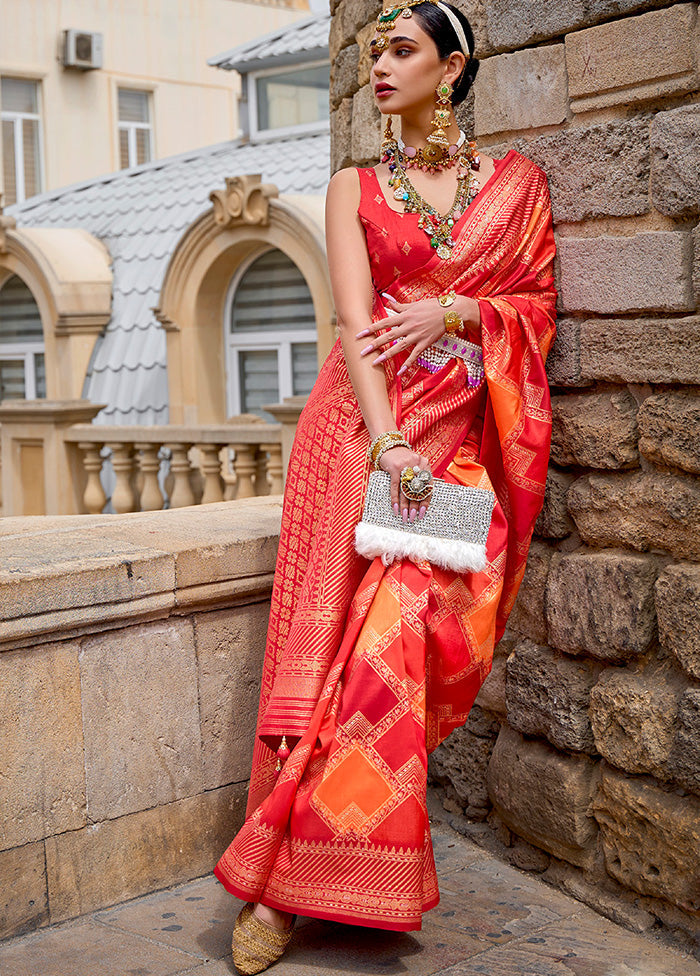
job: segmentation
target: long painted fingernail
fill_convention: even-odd
[[[377,359],[373,361],[372,365],[377,365],[382,363],[386,360],[386,356],[385,354],[381,354]]]
[[[410,515],[410,521],[411,523],[415,522],[417,515],[416,509],[412,509]]]
[[[360,339],[365,337],[370,334],[370,330],[367,329],[360,332],[356,334],[356,339]]]
[[[393,508],[394,514],[399,517],[399,507],[398,503],[394,503]]]
[[[421,519],[424,518],[425,514],[426,514],[427,510],[426,506],[421,506],[419,512],[419,516]]]
[[[408,509],[404,508],[402,512],[402,519],[405,523],[406,522],[408,518]]]
[[[374,347],[371,345],[369,345],[362,350],[360,354],[365,355],[372,351]]]
[[[406,365],[402,366],[398,369],[397,374],[399,376],[403,375],[406,369]]]

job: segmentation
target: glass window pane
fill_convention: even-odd
[[[308,395],[311,391],[318,374],[317,357],[317,347],[315,341],[305,343],[292,343],[292,390],[294,395]]]
[[[16,173],[16,164],[14,146],[14,122],[3,120],[2,125],[2,139],[4,204],[9,206],[17,202]]]
[[[7,280],[0,290],[0,343],[42,343],[44,338],[38,307],[30,290],[20,278],[15,275]]]
[[[138,128],[136,132],[137,159],[135,163],[140,164],[150,161],[151,157],[150,140],[150,130]]]
[[[0,359],[0,400],[6,399],[25,398],[25,383],[24,360]]]
[[[264,130],[312,123],[329,119],[329,102],[330,66],[325,65],[312,68],[274,74],[257,79],[258,129]]]
[[[11,78],[2,78],[0,93],[0,104],[3,112],[17,112],[33,114],[38,114],[37,82]]]
[[[120,168],[127,168],[131,165],[129,158],[129,136],[128,131],[124,129],[120,129],[119,132]]]
[[[35,394],[37,398],[46,398],[46,381],[45,358],[43,353],[34,354],[35,388],[36,392]]]
[[[275,419],[261,409],[262,405],[272,404],[279,401],[278,359],[276,350],[254,350],[238,352],[241,413],[255,413],[269,420]]]
[[[265,253],[254,261],[242,277],[235,294],[230,325],[231,332],[237,333],[242,332],[280,330],[315,330],[316,326],[313,305],[309,289],[303,276],[294,263],[281,251],[276,250]]]
[[[22,123],[23,149],[24,165],[25,199],[39,192],[41,188],[40,183],[39,154],[39,124],[35,121],[24,119]]]
[[[146,123],[149,121],[148,104],[148,93],[136,91],[128,89],[119,89],[118,94],[118,113],[119,121],[124,122],[142,122]]]

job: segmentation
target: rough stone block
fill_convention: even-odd
[[[5,939],[48,923],[49,919],[44,849],[43,841],[0,852],[0,939]]]
[[[676,392],[658,394],[647,397],[641,405],[638,416],[640,435],[639,449],[642,455],[656,464],[674,466],[695,474],[700,474],[700,395],[694,393]]]
[[[590,320],[581,324],[581,373],[584,379],[639,383],[684,383],[697,384],[700,377],[700,317],[686,317],[674,319]]]
[[[563,555],[551,568],[548,581],[546,601],[550,643],[557,649],[571,653],[587,652],[602,660],[618,661],[644,654],[656,636],[656,623],[653,590],[658,569],[654,558],[615,550],[601,552],[579,551]]]
[[[555,462],[564,465],[572,464],[587,467],[617,469],[637,466],[639,459],[637,444],[638,435],[637,420],[637,402],[626,389],[607,392],[552,397],[553,424],[552,431],[551,456]]]
[[[660,674],[636,674],[624,669],[606,669],[591,693],[590,716],[596,746],[601,755],[614,766],[627,772],[640,774],[651,773],[663,780],[669,779],[668,762],[674,738],[678,708],[678,690]]]
[[[509,619],[509,627],[514,633],[526,636],[536,642],[547,643],[547,628],[545,608],[545,593],[548,573],[554,551],[544,543],[533,541],[530,547],[524,577]]]
[[[383,118],[376,106],[370,86],[365,86],[352,97],[351,157],[357,165],[375,163],[378,155],[381,140],[382,122]]]
[[[81,655],[82,703],[84,720],[88,813],[93,821],[115,818],[134,811],[147,809],[198,792],[202,787],[201,753],[195,649],[191,621],[185,617],[107,632],[84,640]]]
[[[330,80],[330,104],[331,110],[336,109],[343,99],[352,95],[359,89],[358,74],[360,53],[357,45],[353,44],[341,51],[331,65]]]
[[[653,11],[634,17],[630,17],[566,35],[566,58],[572,111],[582,112],[614,105],[628,105],[694,90],[698,82],[695,57],[696,40],[695,29],[695,3],[676,4],[665,10]]]
[[[489,40],[498,49],[521,47],[539,41],[561,36],[567,33],[625,13],[648,9],[653,6],[663,6],[666,0],[558,0],[554,2],[534,2],[530,0],[491,0],[486,5]]]
[[[580,320],[573,319],[558,319],[556,327],[556,335],[554,343],[547,358],[546,367],[547,375],[550,385],[564,387],[578,387],[590,385],[590,381],[581,379],[580,358]]]
[[[246,788],[244,784],[207,792],[166,805],[96,824],[86,829],[60,834],[45,841],[50,915],[52,924],[208,873],[240,827],[244,819]]]
[[[603,666],[589,661],[568,659],[530,641],[524,641],[517,646],[507,661],[506,695],[508,724],[525,735],[544,736],[558,749],[580,751],[592,754],[596,753],[588,712],[591,689],[595,684]]]
[[[700,306],[700,223],[692,230],[693,250],[693,264],[692,277],[694,294],[697,306]],[[699,374],[696,371],[696,376]]]
[[[351,141],[352,111],[353,98],[345,98],[336,110],[330,113],[330,122],[332,153],[331,166],[332,174],[352,164]]]
[[[700,213],[700,169],[697,158],[697,150],[700,143],[700,105],[691,105],[656,114],[651,129],[652,162],[651,167],[651,189],[654,206],[662,213],[672,217],[689,217]]]
[[[567,496],[568,490],[574,480],[574,476],[550,466],[548,470],[545,491],[544,504],[535,526],[535,535],[551,539],[562,539],[569,535],[575,526],[568,513],[567,502]]]
[[[558,256],[560,264],[560,301],[565,312],[628,313],[638,311],[682,312],[694,310],[691,282],[690,238],[687,233],[679,231],[653,231],[628,237],[618,236],[614,237],[560,238],[558,242]],[[582,344],[582,376],[586,376],[583,366],[583,348]]]
[[[359,60],[357,72],[358,87],[362,87],[370,83],[371,79],[371,70],[373,63],[370,56],[370,43],[376,32],[376,28],[374,23],[369,23],[359,31],[356,36],[356,41],[359,51]]]
[[[471,728],[463,727],[455,730],[432,754],[429,761],[429,771],[434,780],[446,788],[447,797],[471,820],[483,820],[491,807],[486,784],[486,775],[489,761],[497,736],[497,724],[495,730],[492,723],[486,723],[486,728],[480,729],[481,734],[475,733]],[[481,710],[477,707],[472,712]]]
[[[343,0],[331,22],[329,41],[329,53],[332,64],[340,51],[354,42],[357,34],[364,26],[375,20],[382,8],[382,0]]]
[[[517,834],[529,842],[570,863],[585,867],[591,865],[594,855],[597,829],[595,822],[588,812],[599,774],[596,763],[582,754],[574,756],[564,755],[545,743],[526,739],[507,726],[502,726],[489,764],[487,780],[490,797],[499,816]]]
[[[559,124],[565,120],[568,109],[567,86],[564,45],[559,44],[540,48],[535,48],[489,58],[481,62],[475,85],[475,132],[478,137],[492,134]]]
[[[649,117],[616,120],[589,127],[576,127],[564,129],[529,140],[518,140],[515,147],[547,172],[555,223],[580,221],[608,216],[634,216],[650,212],[649,185],[650,160]]]
[[[203,764],[203,785],[206,790],[246,779],[249,775],[255,731],[263,659],[269,615],[269,604],[265,603],[200,614],[193,617],[199,681],[199,702]]]
[[[627,546],[643,551],[653,548],[663,549],[682,559],[700,559],[700,484],[696,478],[647,473],[631,473],[615,475],[589,475],[575,481],[568,493],[569,510],[584,541],[597,546]]]
[[[655,587],[655,597],[658,620],[660,644],[672,654],[682,669],[690,676],[700,680],[700,566],[690,563],[669,566],[660,574]]]
[[[632,779],[611,769],[605,769],[591,809],[599,825],[606,867],[609,874],[623,885],[642,894],[662,898],[692,912],[700,912],[700,861],[697,856],[700,845],[700,799],[691,796],[681,797],[676,793],[663,791],[643,780]]]
[[[78,657],[79,648],[77,642],[63,642],[44,646],[40,650],[30,649],[3,653],[0,657],[2,676],[0,686],[0,850],[17,847],[59,832],[78,829],[86,823],[85,796],[85,779]]]
[[[669,776],[683,787],[700,795],[700,689],[690,688],[685,691],[679,702],[674,739],[667,766]]]
[[[506,663],[507,657],[516,642],[514,639],[504,637],[495,647],[491,670],[481,687],[474,704],[487,711],[505,719],[506,711],[505,695]]]

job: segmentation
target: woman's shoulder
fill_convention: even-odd
[[[520,174],[529,178],[533,183],[547,183],[547,177],[546,172],[531,159],[521,153],[517,150],[511,149],[502,160],[504,164],[509,158],[518,165]]]

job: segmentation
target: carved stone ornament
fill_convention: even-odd
[[[214,218],[217,224],[225,228],[243,225],[254,225],[267,226],[269,222],[269,200],[278,195],[278,188],[273,184],[262,184],[260,174],[250,174],[226,179],[226,189],[213,191],[210,196],[214,209]]]
[[[0,254],[6,253],[8,249],[7,246],[7,231],[14,229],[16,225],[16,220],[12,217],[4,215],[3,206],[3,194],[0,192]]]

